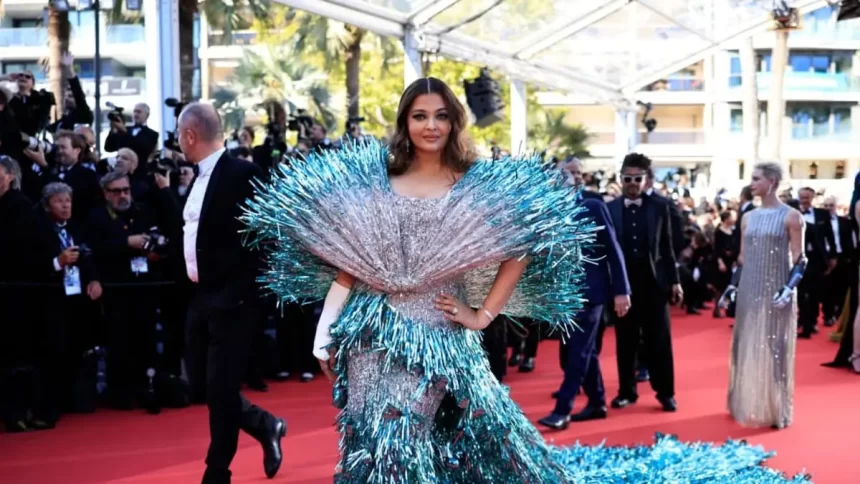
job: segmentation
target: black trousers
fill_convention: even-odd
[[[650,374],[650,384],[660,398],[674,397],[674,367],[669,314],[668,294],[659,287],[646,264],[628,264],[628,276],[631,286],[631,308],[624,318],[617,319],[615,324],[616,332],[617,365],[619,377],[619,396],[633,399],[638,398],[636,372],[636,364],[640,350],[640,336],[644,343],[641,348],[644,353],[642,360],[647,363]]]
[[[825,320],[835,319],[839,317],[845,301],[845,295],[851,285],[851,277],[857,280],[857,267],[850,258],[840,257],[836,266],[832,272],[826,277],[823,285],[824,289],[823,293],[822,302],[823,311]]]
[[[282,315],[278,307],[277,326],[277,341],[280,360],[280,370],[292,373],[309,373],[314,374],[320,371],[319,363],[313,355],[313,345],[318,318],[317,310],[321,310],[321,303],[307,304],[292,303],[285,306]]]
[[[107,334],[107,379],[109,399],[113,405],[125,408],[131,405],[143,394],[147,380],[146,369],[157,367],[156,336],[156,310],[158,303],[158,289],[143,287],[107,289],[103,293]]]
[[[272,414],[250,403],[240,392],[241,384],[247,368],[249,353],[255,327],[252,323],[254,309],[253,305],[243,304],[227,308],[219,307],[203,294],[197,294],[189,307],[186,339],[187,343],[186,367],[193,392],[205,387],[206,402],[209,410],[210,443],[206,459],[207,468],[203,483],[229,482],[231,474],[229,468],[237,449],[240,428],[257,440],[262,440],[277,421]]]
[[[820,312],[821,297],[823,292],[821,286],[824,280],[823,271],[819,268],[809,268],[804,274],[802,279],[798,287],[798,325],[803,333],[810,334],[814,331]]]
[[[482,343],[488,359],[493,374],[499,382],[502,382],[507,373],[507,333],[508,317],[500,315],[493,320],[488,327],[482,331],[483,335]]]

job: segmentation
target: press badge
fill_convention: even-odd
[[[65,293],[67,296],[78,295],[82,293],[80,271],[78,267],[74,266],[66,266],[64,273],[64,283]]]
[[[142,257],[133,257],[131,260],[131,271],[136,274],[141,274],[148,273],[148,263],[146,257]]]

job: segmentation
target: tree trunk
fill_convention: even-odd
[[[198,4],[197,0],[180,0],[178,24],[179,34],[180,82],[180,90],[181,100],[190,100],[194,99],[194,74],[196,53],[194,43],[194,22]]]
[[[48,71],[50,83],[50,88],[56,99],[56,105],[51,114],[51,119],[55,122],[62,114],[62,110],[66,81],[61,63],[62,56],[69,51],[70,33],[71,28],[68,18],[68,12],[60,12],[53,5],[49,6],[48,29],[49,55]]]
[[[744,147],[744,173],[741,173],[741,179],[746,181],[746,174],[750,173],[759,156],[760,130],[760,115],[757,84],[757,58],[753,44],[753,39],[750,37],[743,42],[740,48],[740,56],[743,94],[742,103]]]
[[[790,178],[787,161],[782,158],[781,149],[783,126],[783,119],[785,115],[784,80],[788,59],[788,30],[779,30],[775,32],[776,37],[771,60],[771,73],[770,88],[768,103],[768,146],[767,155],[769,159],[779,162],[783,167],[784,175],[786,179]]]
[[[355,28],[351,28],[353,36],[352,43],[347,47],[345,59],[346,77],[347,105],[348,117],[355,117],[360,116],[360,73],[361,51],[361,42],[365,31]]]

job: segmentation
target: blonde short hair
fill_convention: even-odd
[[[763,176],[778,185],[782,181],[784,174],[781,164],[771,161],[760,161],[754,165],[753,170],[757,170],[761,171]]]

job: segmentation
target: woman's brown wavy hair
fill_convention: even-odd
[[[451,125],[451,130],[442,157],[443,164],[457,173],[463,173],[467,171],[477,157],[470,139],[466,130],[467,119],[465,109],[450,88],[441,80],[431,77],[415,80],[405,91],[402,96],[398,107],[396,132],[391,139],[390,146],[391,156],[389,160],[388,173],[394,175],[404,174],[414,159],[414,143],[409,139],[408,119],[411,108],[414,102],[419,96],[427,94],[437,94],[441,96],[446,107]]]

